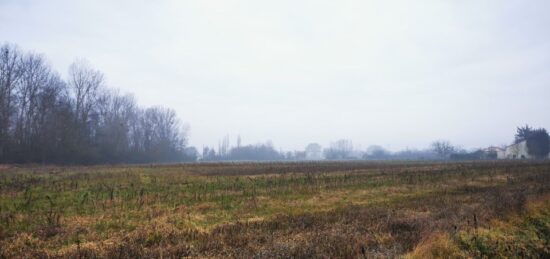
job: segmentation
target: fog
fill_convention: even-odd
[[[316,142],[326,147],[339,139],[351,139],[355,148],[366,148],[374,143],[390,150],[428,147],[433,140],[442,139],[470,148],[512,143],[517,126],[528,124],[538,127],[550,128],[550,72],[549,1],[318,1],[144,1],[0,0],[0,43],[9,42],[29,51],[45,54],[52,66],[65,77],[70,64],[77,58],[87,59],[91,65],[104,73],[108,85],[134,94],[140,105],[151,106],[160,104],[174,109],[181,120],[190,126],[189,143],[199,149],[204,146],[217,147],[220,140],[228,134],[233,146],[239,134],[246,145],[270,141],[280,150],[303,150],[309,143]]]

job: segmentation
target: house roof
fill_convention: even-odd
[[[521,141],[517,143],[516,143],[506,146],[506,148],[511,147],[522,144],[522,143],[527,141],[528,140],[524,140],[522,141]]]
[[[482,150],[486,151],[505,151],[505,148],[493,146],[489,147],[486,148]]]

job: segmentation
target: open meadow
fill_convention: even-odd
[[[394,257],[424,258],[437,257],[457,258],[470,257],[550,257],[550,163],[546,161],[489,161],[447,163],[425,162],[307,162],[285,163],[204,163],[200,164],[78,167],[3,166],[0,170],[0,258],[125,258],[148,257],[160,258],[205,257],[268,258],[353,258]]]

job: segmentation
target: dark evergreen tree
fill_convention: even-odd
[[[519,143],[528,139],[528,138],[531,134],[533,132],[533,128],[528,125],[525,125],[527,126],[517,128],[517,132],[515,136],[515,143]]]
[[[528,151],[530,155],[536,158],[547,158],[550,151],[550,138],[548,132],[543,128],[539,128],[541,129],[532,130],[527,138],[527,145]]]

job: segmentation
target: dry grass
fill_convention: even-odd
[[[550,254],[540,246],[549,243],[544,231],[549,225],[550,162],[512,162],[440,163],[398,162],[376,163],[354,162],[166,165],[95,167],[8,167],[0,173],[0,257],[121,258],[150,257],[177,258],[181,257],[294,258],[324,257],[353,258],[397,257],[405,255],[412,258],[450,258],[510,255],[503,251],[497,230],[519,238],[513,239],[526,255],[543,257]]]
[[[461,250],[459,246],[453,241],[448,233],[442,232],[436,232],[431,234],[424,240],[410,253],[405,256],[405,258],[412,259],[421,259],[442,258],[455,259],[464,258],[468,258],[467,253]]]

